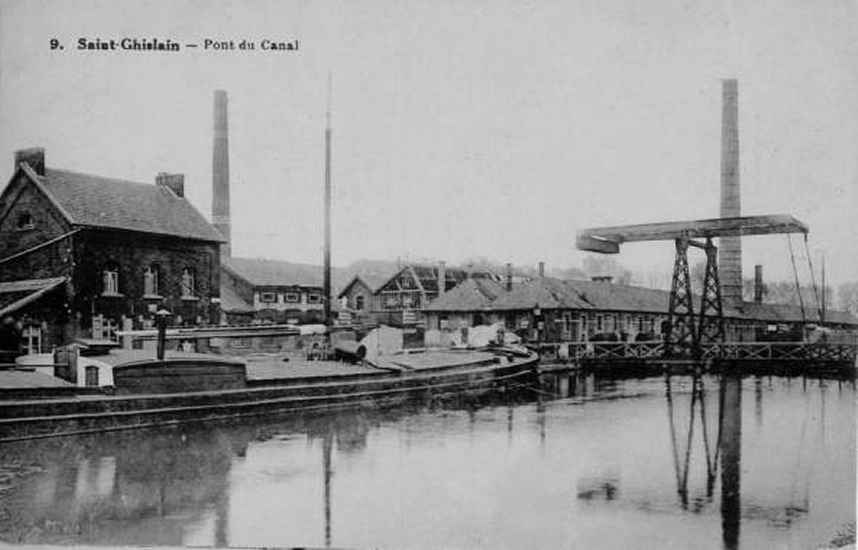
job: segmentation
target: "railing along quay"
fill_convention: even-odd
[[[858,354],[858,344],[790,342],[726,342],[705,344],[701,345],[701,361],[719,360],[748,361],[854,363]],[[665,361],[664,343],[660,341],[644,341],[640,342],[555,342],[532,344],[543,356],[547,353],[562,362],[601,361],[618,361],[627,362],[631,360],[652,361]]]

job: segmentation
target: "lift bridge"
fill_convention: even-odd
[[[684,221],[677,221],[584,229],[577,233],[576,247],[581,250],[607,254],[618,254],[621,244],[628,242],[674,240],[676,249],[669,301],[667,330],[665,336],[664,355],[670,358],[700,358],[702,348],[708,344],[724,343],[725,331],[721,286],[718,273],[717,248],[713,243],[713,238],[777,234],[801,233],[806,235],[809,230],[806,225],[790,215],[763,215]],[[694,247],[705,251],[706,264],[703,288],[700,293],[700,306],[696,325],[688,259],[688,247]]]

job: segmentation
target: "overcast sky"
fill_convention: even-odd
[[[826,253],[832,282],[858,279],[858,9],[855,1],[766,0],[749,2],[629,1],[451,2],[207,2],[0,1],[0,149],[10,173],[15,148],[45,146],[48,166],[150,182],[158,171],[185,173],[188,198],[208,217],[211,201],[212,92],[219,87],[228,90],[234,254],[320,263],[326,73],[333,72],[334,264],[342,265],[359,258],[433,257],[453,262],[477,255],[522,264],[579,265],[584,255],[574,249],[575,230],[590,226],[718,216],[721,78],[739,78],[743,214],[790,213],[810,225],[812,250]],[[181,51],[177,53],[80,52],[73,49],[78,38],[170,38],[182,43],[221,40],[301,40],[299,53]],[[765,264],[767,280],[792,278],[786,236],[746,238],[743,271],[750,277],[755,263]],[[672,243],[625,245],[618,259],[633,269],[670,271]],[[60,39],[66,49],[50,51],[50,38]],[[801,263],[803,283],[809,281],[806,263]]]

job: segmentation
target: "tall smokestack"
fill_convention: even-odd
[[[738,97],[738,85],[736,79],[727,79],[722,81],[722,124],[720,218],[741,217],[741,206],[739,160]],[[740,237],[721,237],[719,241],[719,273],[724,305],[739,306],[742,302],[742,258]]]
[[[438,287],[438,295],[440,296],[446,292],[446,261],[440,261],[438,265],[438,279],[437,283]]]
[[[221,253],[223,257],[231,257],[231,233],[229,183],[228,123],[227,108],[227,95],[225,90],[215,90],[214,95],[214,130],[213,153],[213,172],[212,220],[214,226],[226,240],[226,243],[221,245]]]

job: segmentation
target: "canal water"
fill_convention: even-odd
[[[542,377],[496,395],[370,411],[348,411],[312,417],[244,420],[226,425],[196,425],[4,444],[0,447],[0,541],[42,544],[276,546],[428,548],[817,548],[854,529],[856,448],[855,381],[768,377],[680,377],[621,380],[563,375]]]

